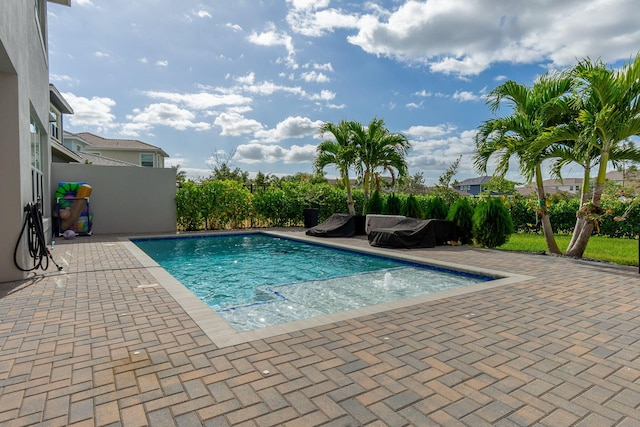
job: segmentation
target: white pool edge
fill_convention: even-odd
[[[318,241],[318,239],[290,232],[253,230],[225,232],[229,234],[261,233],[284,238],[309,242],[315,244],[413,262],[419,264],[467,273],[499,278],[497,279],[438,292],[325,315],[248,331],[238,331],[195,295],[131,241],[137,239],[176,237],[185,237],[177,234],[123,238],[119,241],[176,301],[213,342],[217,347],[222,348],[261,339],[269,338],[279,335],[397,309],[480,291],[513,284],[532,279],[531,276],[522,275],[483,268],[477,268],[455,263],[438,261],[417,257],[404,252],[390,254],[388,250],[373,247],[361,248],[329,240]],[[199,234],[195,236],[221,235],[221,232]]]

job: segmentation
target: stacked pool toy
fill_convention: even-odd
[[[55,196],[57,203],[58,227],[58,234],[63,236],[66,231],[70,230],[75,234],[91,234],[93,214],[91,213],[89,203],[89,197],[92,191],[92,187],[84,182],[60,182],[56,191]],[[70,236],[70,233],[65,234]]]

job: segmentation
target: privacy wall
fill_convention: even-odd
[[[175,169],[165,168],[132,167],[53,163],[51,171],[51,188],[50,192],[52,200],[59,182],[84,182],[90,185],[93,190],[90,199],[90,207],[93,214],[93,234],[171,233],[176,231],[176,176]]]

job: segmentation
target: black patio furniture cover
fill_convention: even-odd
[[[450,221],[431,219],[425,220],[413,218],[407,218],[400,221],[395,225],[391,227],[381,228],[371,230],[368,236],[370,245],[379,247],[402,248],[431,248],[437,245],[443,245],[450,241],[457,240],[457,232],[455,224]]]
[[[306,231],[306,234],[310,236],[321,237],[352,237],[355,233],[355,223],[353,215],[335,213],[328,218],[328,219]]]

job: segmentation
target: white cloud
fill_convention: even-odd
[[[254,72],[250,72],[244,76],[236,77],[234,80],[242,84],[246,84],[250,85],[254,83],[255,79],[255,74]]]
[[[75,127],[94,127],[100,129],[109,129],[114,127],[115,116],[110,110],[117,104],[113,99],[104,97],[93,97],[89,99],[85,97],[77,96],[71,92],[61,93],[74,110],[74,114],[67,116],[70,124]]]
[[[307,82],[324,83],[326,83],[330,82],[330,78],[321,72],[311,71],[310,72],[306,72],[301,74],[301,79]]]
[[[237,147],[234,158],[240,162],[249,164],[256,163],[310,163],[315,159],[316,153],[316,145],[293,146],[288,149],[277,145],[267,145],[252,143],[250,144],[242,144]]]
[[[74,0],[74,4],[76,4],[80,6],[93,6],[92,0]]]
[[[322,90],[320,93],[314,94],[310,96],[309,97],[310,100],[323,101],[330,101],[334,99],[336,95],[336,93],[328,90]]]
[[[168,159],[167,157],[165,160],[165,167],[180,167],[180,170],[184,170],[184,166],[188,164],[189,160],[179,153],[171,155]]]
[[[246,118],[239,113],[231,112],[226,112],[221,114],[215,119],[214,124],[222,128],[220,135],[225,136],[240,136],[248,134],[252,134],[263,129],[263,125],[255,120]]]
[[[159,60],[154,64],[157,66],[164,67],[168,67],[169,63],[168,60]]]
[[[124,130],[129,132],[140,130],[146,131],[156,126],[166,126],[181,130],[192,129],[198,131],[210,130],[211,126],[209,123],[195,121],[196,117],[192,112],[180,108],[174,104],[162,103],[148,105],[143,111],[135,110],[133,115],[128,115],[127,117],[133,125],[125,126]]]
[[[140,62],[144,64],[148,63],[148,59],[145,57],[143,57],[139,59],[139,63]]]
[[[252,32],[247,38],[250,43],[261,46],[273,47],[274,46],[284,46],[287,51],[287,57],[286,62],[289,67],[293,68],[297,68],[297,64],[295,62],[295,49],[293,44],[292,37],[285,33],[277,31],[273,23],[267,23],[267,30],[261,33]]]
[[[287,0],[287,3],[291,4],[295,10],[314,10],[327,7],[331,0]]]
[[[256,84],[246,85],[242,86],[241,90],[254,94],[265,96],[271,95],[276,92],[282,92],[289,93],[301,96],[303,96],[307,93],[300,87],[294,86],[295,87],[279,85],[272,82],[262,82]]]
[[[414,93],[415,96],[426,97],[434,96],[432,92],[427,92],[427,91],[423,89],[423,90]]]
[[[214,94],[205,92],[197,93],[188,93],[182,94],[173,92],[151,91],[145,91],[144,94],[151,98],[180,103],[189,108],[196,109],[205,109],[223,106],[237,106],[250,103],[253,99],[237,94]]]
[[[462,102],[467,102],[476,101],[480,99],[480,96],[476,95],[471,92],[467,91],[456,91],[452,96],[453,99]]]
[[[79,83],[79,81],[71,78],[71,77],[67,75],[51,74],[50,74],[49,78],[51,82],[61,84],[65,84],[69,86],[73,86]]]
[[[434,126],[412,126],[408,129],[401,132],[410,137],[421,139],[433,138],[446,135],[456,130],[456,127],[451,125],[445,124]]]
[[[359,19],[357,15],[348,14],[339,9],[326,9],[329,5],[329,1],[320,0],[316,1],[311,0],[305,1],[288,1],[292,6],[286,17],[287,22],[294,32],[307,36],[318,37],[340,28],[357,28]]]
[[[289,117],[277,124],[274,129],[255,131],[255,137],[263,142],[278,142],[282,140],[294,138],[301,138],[309,136],[317,136],[320,127],[325,122],[319,121],[313,121],[306,117],[295,116],[297,117]]]
[[[107,58],[111,56],[107,53],[99,51],[96,51],[93,55],[99,58]]]
[[[243,31],[243,29],[240,25],[231,23],[226,23],[225,26],[226,27],[234,31],[239,32]]]
[[[425,172],[425,178],[431,178],[430,182],[435,182],[445,168],[452,164],[457,158],[462,157],[456,175],[476,176],[476,172],[473,167],[472,158],[475,151],[475,140],[476,130],[467,130],[455,134],[455,127],[448,125],[440,125],[435,127],[417,126],[411,127],[409,131],[405,131],[406,135],[414,134],[419,136],[420,140],[411,140],[412,150],[406,159],[411,171],[421,170]]]
[[[335,72],[331,63],[320,64],[314,63],[313,66],[314,69],[319,70],[331,72]]]
[[[423,102],[417,103],[413,103],[413,102],[405,105],[406,108],[409,109],[419,109],[423,108]]]
[[[212,18],[212,16],[208,11],[204,10],[201,10],[194,12],[194,16],[195,15],[201,18]]]
[[[347,38],[349,42],[372,54],[409,62],[420,62],[428,65],[432,71],[463,76],[478,74],[496,62],[523,63],[546,62],[553,67],[565,67],[584,57],[601,58],[608,62],[627,58],[634,55],[640,42],[640,33],[635,29],[635,15],[628,12],[637,8],[634,0],[587,1],[567,0],[560,2],[549,2],[545,0],[532,0],[525,2],[515,2],[508,0],[482,0],[471,2],[464,0],[435,0],[425,1],[409,0],[388,14],[366,15],[358,19],[358,33]]]

